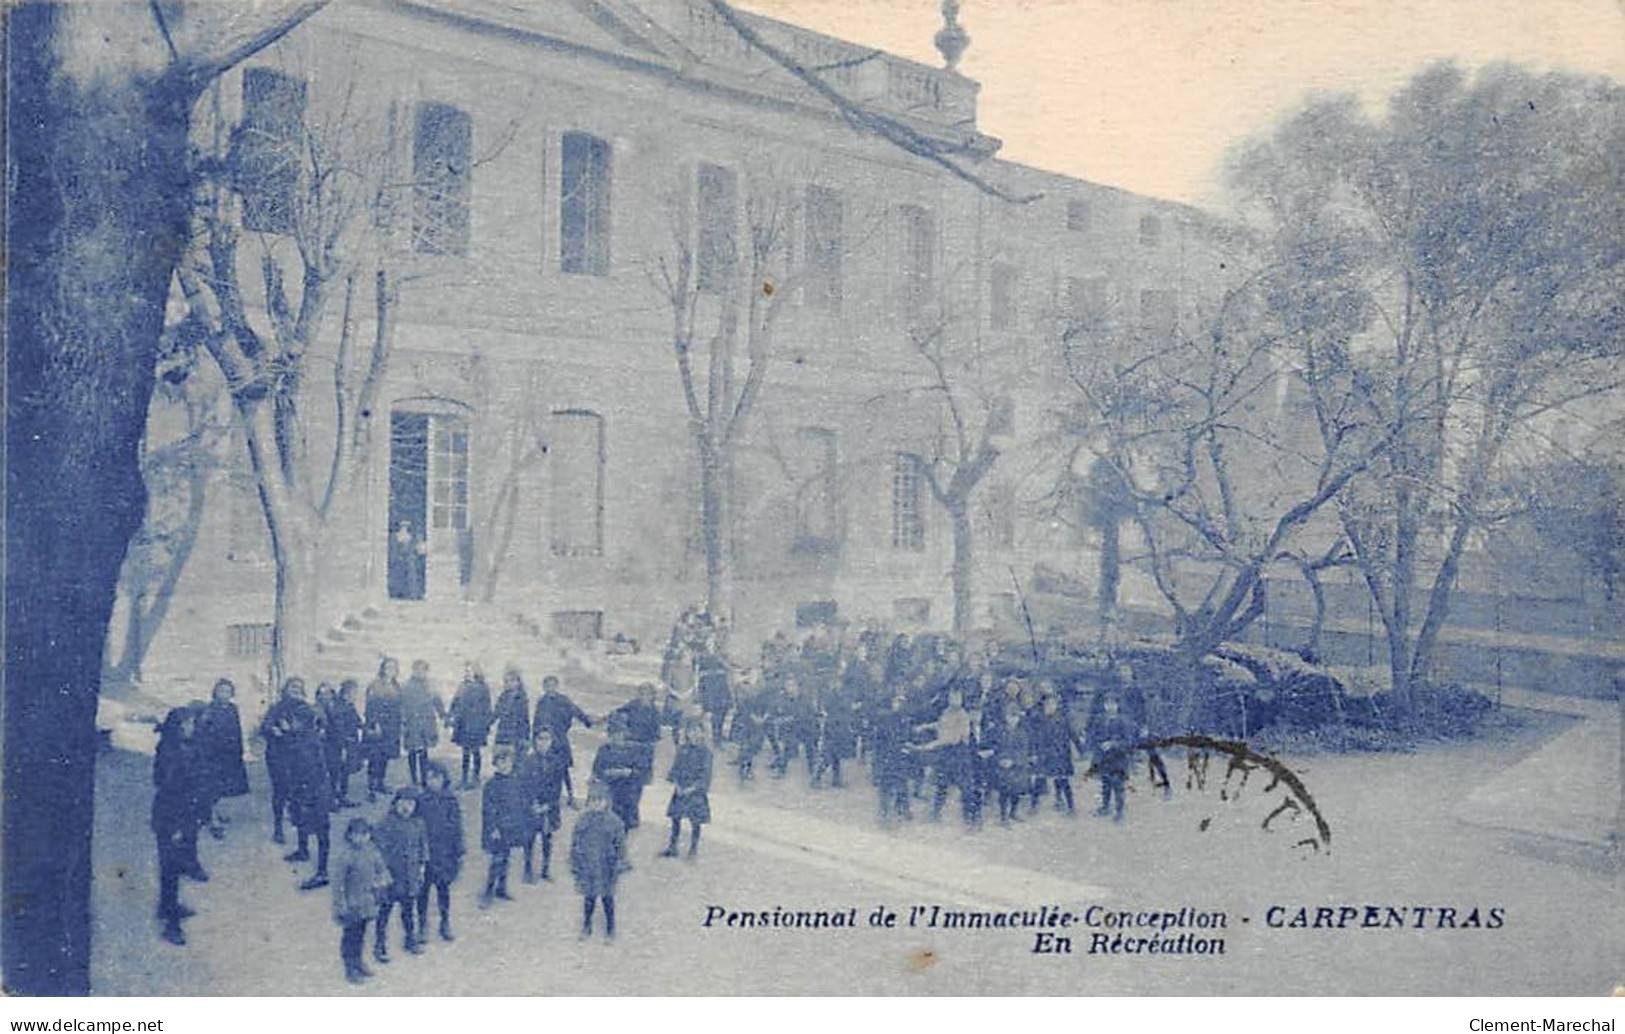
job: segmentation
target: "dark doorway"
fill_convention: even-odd
[[[429,416],[421,413],[395,412],[391,414],[388,522],[388,594],[394,599],[421,599],[425,596],[428,552],[426,514],[428,475]]]

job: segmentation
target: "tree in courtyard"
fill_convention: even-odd
[[[1508,459],[1557,411],[1618,397],[1625,332],[1625,240],[1617,230],[1625,221],[1625,90],[1609,81],[1497,65],[1470,76],[1445,64],[1424,71],[1394,96],[1384,114],[1371,116],[1352,97],[1316,101],[1237,154],[1230,176],[1242,214],[1259,232],[1269,310],[1287,333],[1309,343],[1329,306],[1358,313],[1349,339],[1298,348],[1294,363],[1330,389],[1308,395],[1321,450],[1349,434],[1343,414],[1357,417],[1356,437],[1380,447],[1377,460],[1338,495],[1336,513],[1385,633],[1393,693],[1402,709],[1433,670],[1465,549],[1473,535],[1496,523],[1518,491]]]
[[[89,990],[90,839],[96,734],[94,725],[103,652],[122,561],[146,511],[139,454],[171,280],[188,236],[189,129],[195,103],[216,77],[291,30],[323,6],[325,0],[270,0],[250,5],[161,0],[150,4],[32,3],[6,8],[8,190],[6,289],[7,479],[6,659],[3,956],[6,990],[24,994],[82,994]]]

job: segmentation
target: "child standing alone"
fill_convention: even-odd
[[[615,889],[619,876],[625,867],[625,826],[610,809],[610,791],[604,783],[595,781],[591,786],[586,810],[576,822],[572,834],[570,857],[571,870],[578,890],[583,895],[583,923],[580,937],[584,940],[591,938],[596,904],[601,900],[603,905],[605,936],[612,941],[615,935]]]

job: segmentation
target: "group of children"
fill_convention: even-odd
[[[803,759],[811,786],[843,786],[843,762],[866,759],[883,823],[912,818],[912,803],[931,789],[931,817],[938,820],[948,796],[957,791],[965,823],[978,828],[986,805],[997,803],[999,824],[1006,825],[1036,811],[1040,798],[1053,792],[1055,809],[1074,814],[1075,757],[1086,758],[1101,784],[1098,814],[1123,819],[1127,781],[1137,753],[1145,754],[1153,783],[1169,793],[1168,774],[1158,751],[1151,746],[1146,702],[1127,663],[1101,673],[1094,686],[1068,685],[1065,692],[1047,679],[999,677],[989,657],[971,657],[951,636],[886,636],[876,628],[851,636],[826,626],[815,629],[799,645],[782,632],[762,644],[759,668],[736,672],[723,661],[718,627],[687,614],[675,629],[666,656],[669,713],[693,708],[705,713],[716,745],[732,740],[739,779],[752,780],[759,757],[768,750],[772,776],[783,778],[797,758]]]
[[[272,840],[285,843],[284,821],[291,821],[299,840],[287,862],[310,861],[310,839],[317,842],[316,868],[300,890],[331,886],[345,977],[356,984],[373,975],[363,958],[368,923],[373,925],[373,961],[388,964],[391,921],[399,914],[407,954],[421,954],[429,940],[429,898],[435,897],[442,941],[453,941],[451,890],[465,857],[463,808],[457,793],[480,787],[479,842],[489,857],[480,905],[511,899],[507,878],[514,850],[522,852],[525,883],[552,879],[553,838],[563,828],[563,811],[578,807],[571,778],[570,727],[595,724],[548,676],[533,713],[519,672],[509,668],[503,691],[494,703],[477,664],[470,664],[450,709],[443,707],[427,685],[427,665],[417,662],[405,687],[395,682],[395,661],[386,658],[358,711],[354,682],[318,687],[315,704],[307,700],[303,680],[288,678],[260,725],[272,798]],[[178,899],[179,878],[208,879],[198,859],[197,834],[205,826],[224,836],[218,801],[248,792],[241,725],[229,680],[220,680],[212,703],[176,708],[160,727],[152,818],[160,862],[159,916],[166,941],[185,944],[180,922],[192,913]],[[655,745],[662,732],[654,685],[644,685],[634,699],[608,716],[608,741],[598,750],[586,803],[571,832],[569,867],[583,901],[582,937],[591,937],[600,905],[606,938],[615,936],[615,886],[627,864],[626,833],[638,825],[642,791],[653,778]],[[710,819],[711,752],[697,719],[685,726],[668,778],[674,788],[667,810],[672,835],[661,857],[676,857],[683,820],[689,822],[688,856],[696,857],[702,825]],[[388,801],[376,823],[358,815],[347,822],[338,852],[330,852],[331,815],[360,804],[348,799],[348,777],[364,764],[369,768],[369,801]],[[449,770],[427,756],[435,723],[447,724],[463,754],[462,780],[455,788]],[[408,757],[408,785],[389,791],[389,762],[403,753]],[[495,733],[490,777],[482,779],[483,753]]]

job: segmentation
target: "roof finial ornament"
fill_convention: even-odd
[[[960,6],[959,0],[943,0],[941,7],[945,25],[935,34],[934,43],[944,59],[946,68],[954,71],[962,55],[969,45],[970,39],[969,35],[958,23],[957,18]]]

